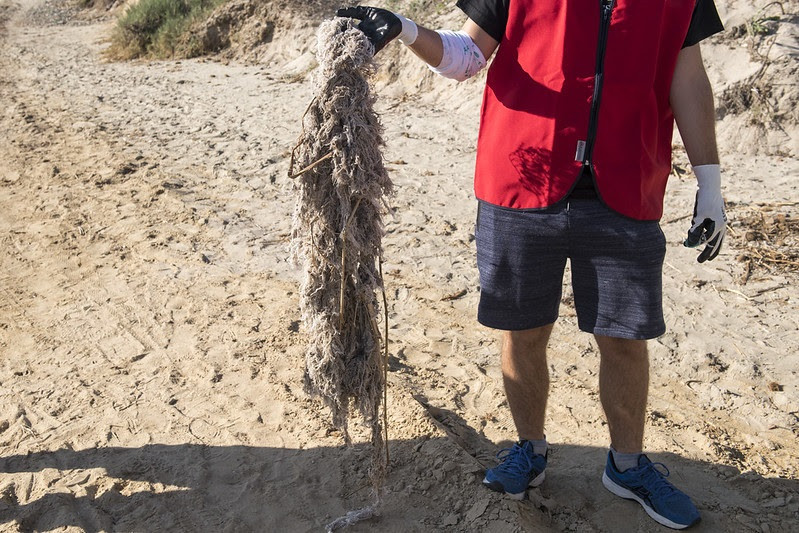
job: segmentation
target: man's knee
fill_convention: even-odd
[[[544,349],[549,339],[554,323],[536,328],[524,330],[504,331],[503,336],[503,341],[506,345],[517,346],[523,346],[535,349]]]
[[[595,335],[596,340],[602,357],[618,357],[631,358],[629,357],[639,358],[648,356],[647,345],[647,340],[631,339],[627,339]]]

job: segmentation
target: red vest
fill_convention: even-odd
[[[510,0],[507,28],[488,73],[481,114],[475,177],[476,198],[500,206],[525,209],[547,207],[563,199],[574,186],[584,159],[594,92],[600,36],[600,0]],[[612,210],[638,220],[658,220],[662,215],[665,186],[670,173],[673,116],[669,103],[669,92],[676,61],[690,23],[696,0],[615,0],[604,50],[604,74],[593,145],[590,160],[599,196]]]

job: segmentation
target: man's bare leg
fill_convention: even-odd
[[[648,459],[641,455],[642,449],[648,386],[648,355],[645,340],[627,340],[596,336],[601,351],[600,380],[600,398],[607,417],[611,438],[612,449],[602,479],[603,484],[611,493],[626,499],[634,499],[643,505],[649,515],[659,523],[674,529],[683,529],[700,521],[700,514],[688,496],[669,483],[661,472],[655,468]],[[644,492],[651,496],[644,500],[635,495]]]
[[[503,336],[501,363],[506,396],[520,439],[531,440],[543,440],[546,405],[549,389],[549,375],[546,356],[547,344],[554,324],[550,324],[539,328],[519,331],[506,331]]]
[[[619,453],[641,453],[643,448],[643,438],[649,379],[649,365],[646,341],[615,338],[595,335],[601,353],[600,374],[600,398],[608,422],[612,447]]]

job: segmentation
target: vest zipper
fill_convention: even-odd
[[[592,155],[596,134],[600,102],[603,84],[604,70],[604,62],[609,30],[612,11],[615,6],[616,0],[600,0],[600,22],[597,53],[595,71],[595,83],[590,114],[588,130],[584,152],[583,165],[592,169]]]

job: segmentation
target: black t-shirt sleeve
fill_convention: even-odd
[[[715,6],[714,0],[698,0],[693,13],[691,22],[685,39],[683,44],[683,48],[692,46],[713,35],[720,32],[724,29]]]
[[[499,42],[503,37],[508,18],[508,4],[510,0],[458,0],[456,4],[464,13],[494,39]],[[724,28],[717,12],[714,0],[697,0],[688,31],[682,48],[694,45],[715,34],[721,32]]]
[[[510,0],[458,0],[456,4],[464,13],[482,29],[498,42],[501,41],[504,34],[508,18],[508,4]]]

